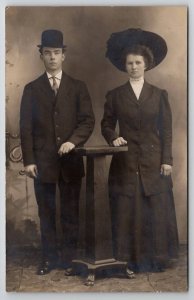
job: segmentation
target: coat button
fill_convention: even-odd
[[[59,137],[57,137],[57,141],[60,141],[62,139]]]

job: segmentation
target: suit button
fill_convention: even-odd
[[[62,139],[59,137],[57,137],[57,141],[60,141]]]
[[[53,113],[56,115],[59,113],[56,111]]]
[[[54,126],[57,128],[60,126],[57,124]]]

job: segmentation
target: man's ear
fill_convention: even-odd
[[[62,55],[62,61],[64,61],[66,57],[66,54],[64,52]]]

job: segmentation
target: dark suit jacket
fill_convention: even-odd
[[[92,133],[94,125],[94,117],[90,97],[86,85],[82,82],[74,79],[67,75],[63,72],[61,81],[57,96],[56,98],[45,73],[37,79],[25,86],[21,103],[20,120],[21,145],[22,149],[24,165],[37,164],[38,168],[39,178],[44,182],[56,182],[61,168],[65,180],[67,181],[82,177],[84,173],[82,158],[76,156],[73,152],[60,158],[57,153],[62,143],[67,141],[71,142],[77,146],[83,145]]]
[[[109,144],[120,135],[128,141],[128,151],[114,155],[111,164],[109,178],[110,192],[131,195],[135,194],[136,172],[140,171],[140,173],[144,189],[146,195],[150,195],[164,192],[172,187],[172,182],[171,177],[167,177],[160,174],[160,170],[161,164],[168,164],[172,165],[172,120],[171,111],[168,100],[167,92],[145,82],[139,100],[138,101],[129,82],[107,93],[107,100],[105,104],[103,119],[101,123],[102,127],[102,133]],[[115,130],[117,120],[119,125],[119,135]]]

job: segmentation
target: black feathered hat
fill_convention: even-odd
[[[148,47],[151,52],[153,53],[154,63],[145,70],[151,69],[158,65],[165,57],[167,53],[167,46],[165,41],[162,37],[155,33],[147,31],[137,28],[131,28],[120,32],[112,33],[112,34],[107,42],[107,46],[106,57],[108,57],[112,64],[120,70],[126,72],[125,66],[122,58],[123,54],[126,49],[131,49],[135,46],[140,45]]]

